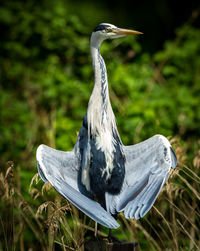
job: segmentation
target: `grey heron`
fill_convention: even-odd
[[[138,219],[144,216],[150,209],[154,203],[167,179],[171,168],[175,168],[177,164],[176,156],[167,138],[161,135],[156,135],[138,144],[127,146],[123,145],[118,132],[114,114],[111,105],[109,95],[107,75],[105,63],[100,53],[100,46],[103,41],[109,38],[118,38],[128,35],[141,34],[141,32],[119,28],[114,25],[106,23],[102,23],[96,27],[92,33],[90,41],[90,48],[94,72],[95,84],[88,105],[87,112],[83,119],[83,123],[81,128],[75,145],[72,151],[59,151],[45,145],[40,145],[36,153],[38,172],[44,182],[50,182],[53,187],[63,196],[80,210],[95,221],[111,229],[120,227],[114,216],[123,211],[126,218],[133,218]]]

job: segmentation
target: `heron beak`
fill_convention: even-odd
[[[118,28],[115,30],[115,33],[118,35],[140,35],[144,33],[135,30],[131,30]]]

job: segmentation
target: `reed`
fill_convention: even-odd
[[[21,193],[19,173],[20,169],[15,170],[13,162],[9,162],[5,173],[1,172],[0,175],[1,214],[0,218],[1,232],[1,239],[0,250],[26,250],[31,246],[33,250],[47,250],[51,251],[56,250],[84,250],[84,244],[87,239],[92,237],[94,233],[94,222],[88,218],[62,197],[52,188],[50,184],[43,184],[37,173],[32,179],[29,188],[29,197],[33,199],[28,201]],[[121,225],[120,229],[114,230],[114,234],[120,239],[126,241],[136,241],[139,243],[141,250],[199,250],[200,244],[199,232],[200,220],[199,200],[200,196],[199,188],[200,182],[199,174],[200,164],[200,152],[197,151],[191,163],[189,165],[185,149],[174,138],[172,142],[175,148],[178,159],[178,167],[170,175],[168,180],[155,204],[148,214],[143,219],[137,220],[128,220],[124,218],[123,214],[119,214],[119,220]],[[108,231],[103,227],[99,226],[99,235],[105,237]],[[28,243],[27,238],[31,238]]]

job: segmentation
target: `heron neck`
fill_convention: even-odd
[[[92,42],[90,47],[93,65],[95,81],[93,90],[89,101],[87,113],[88,122],[90,130],[89,133],[93,134],[94,136],[97,132],[99,135],[103,134],[103,131],[108,130],[111,132],[116,129],[116,124],[114,115],[110,102],[108,87],[107,75],[106,68],[104,61],[101,55],[100,56],[100,51],[99,49],[100,43],[92,44]]]
[[[91,53],[93,66],[94,72],[94,87],[93,91],[98,91],[98,94],[101,95],[100,97],[103,104],[110,101],[109,97],[108,84],[106,67],[105,63],[100,53],[100,49],[99,46],[93,47],[92,45],[91,48]]]

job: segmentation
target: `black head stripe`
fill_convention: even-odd
[[[94,32],[102,30],[104,30],[109,27],[111,26],[108,25],[101,24],[97,26],[94,30]]]

